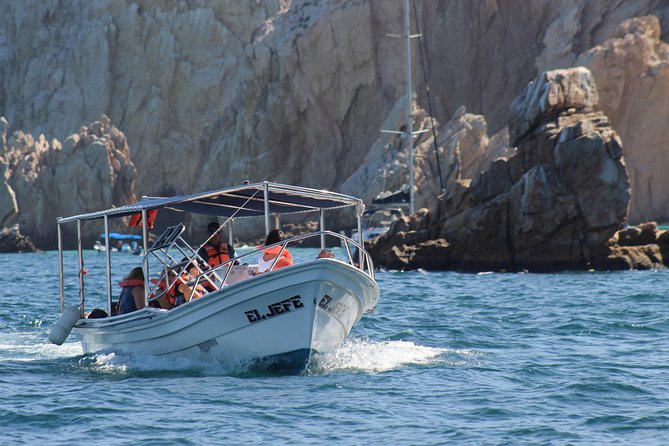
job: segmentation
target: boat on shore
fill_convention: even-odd
[[[226,361],[250,361],[272,370],[291,372],[303,371],[315,355],[331,352],[341,344],[361,317],[375,307],[379,299],[379,289],[374,277],[374,266],[362,243],[325,229],[325,212],[332,209],[349,208],[356,212],[359,227],[364,208],[362,201],[356,198],[331,192],[268,182],[262,182],[194,194],[169,197],[145,197],[135,204],[58,219],[61,316],[48,339],[61,345],[72,330],[79,335],[84,353],[113,352],[147,355],[205,356]],[[287,239],[269,246],[263,246],[222,263],[214,268],[198,268],[198,273],[187,276],[188,287],[200,290],[202,295],[172,309],[155,308],[148,305],[160,299],[175,279],[189,274],[188,265],[204,265],[198,247],[191,246],[181,237],[186,227],[182,224],[169,227],[148,247],[147,213],[167,209],[224,218],[221,228],[227,227],[231,237],[232,223],[248,217],[264,217],[266,234],[272,229],[269,222],[284,214],[316,212],[320,215],[320,230]],[[82,247],[78,245],[79,305],[66,307],[65,302],[74,296],[65,296],[61,226],[75,223],[80,235],[82,221],[103,220],[107,234],[110,219],[125,217],[141,214],[144,251],[142,266],[144,276],[153,279],[145,282],[145,308],[121,315],[113,315],[114,301],[112,296],[110,250],[106,249],[107,263],[105,284],[84,284],[84,263]],[[343,259],[319,258],[277,269],[275,260],[266,273],[258,274],[252,260],[269,248],[277,249],[280,253],[309,237],[319,237],[324,249],[326,237],[340,238],[347,255]],[[107,291],[107,308],[87,312],[85,290],[88,286]],[[354,249],[362,254],[353,256]]]

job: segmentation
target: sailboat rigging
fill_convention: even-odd
[[[394,192],[383,191],[373,200],[371,208],[363,215],[365,226],[363,233],[363,240],[370,240],[388,231],[393,221],[403,216],[408,200],[408,211],[411,216],[415,213],[414,160],[414,136],[431,131],[433,136],[434,146],[441,192],[445,192],[436,137],[435,122],[432,116],[432,108],[429,88],[427,82],[427,73],[420,32],[411,35],[411,30],[409,0],[404,0],[404,31],[402,35],[388,35],[392,37],[400,37],[404,38],[405,56],[405,75],[406,119],[407,123],[405,131],[389,130],[380,130],[384,133],[399,135],[407,141],[408,161],[408,191],[403,188]],[[420,55],[430,119],[430,128],[416,131],[413,130],[413,101],[411,59],[411,42],[415,37],[419,40]],[[413,7],[416,30],[419,31],[416,4],[415,0],[413,0]],[[352,237],[356,236],[355,230]]]

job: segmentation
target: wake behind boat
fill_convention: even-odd
[[[325,211],[330,209],[355,208],[359,229],[364,208],[360,199],[330,192],[267,182],[263,182],[189,195],[170,197],[146,197],[134,204],[93,213],[58,219],[61,311],[62,315],[49,337],[52,342],[62,344],[73,328],[78,333],[85,353],[112,351],[154,355],[203,355],[223,360],[261,361],[265,366],[289,371],[304,370],[313,354],[331,352],[339,346],[362,315],[375,307],[379,298],[379,290],[374,278],[373,263],[360,242],[323,228]],[[109,219],[140,215],[142,227],[144,251],[142,266],[144,277],[152,278],[144,288],[146,308],[114,316],[109,249],[105,251],[107,255],[106,281],[98,286],[106,289],[107,310],[94,310],[86,319],[83,252],[79,235],[79,306],[65,308],[61,225],[75,222],[80,236],[82,221],[103,219],[108,235]],[[228,260],[213,268],[198,267],[196,272],[187,270],[189,266],[204,264],[197,248],[192,248],[182,237],[183,223],[170,227],[149,247],[147,241],[149,216],[162,208],[226,218],[224,224],[231,232],[233,220],[256,216],[264,216],[266,233],[270,232],[270,217],[289,213],[316,212],[320,214],[320,231],[287,239]],[[304,239],[318,236],[324,249],[326,236],[339,238],[345,248],[346,259],[319,258],[277,269],[280,254]],[[171,309],[154,308],[147,305],[162,298],[177,279],[183,280],[199,296]],[[257,266],[247,263],[270,248],[280,253],[265,273],[256,274]],[[149,272],[150,261],[158,266]],[[361,254],[354,257],[352,252],[357,249]]]

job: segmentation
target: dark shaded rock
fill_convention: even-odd
[[[439,239],[411,244],[394,245],[385,250],[378,249],[379,245],[375,244],[370,248],[372,257],[378,260],[377,266],[381,266],[391,269],[416,269],[420,268],[431,269],[449,269],[452,265],[449,245],[444,239]],[[398,237],[408,242],[416,240],[406,239],[407,233],[403,233]]]
[[[657,232],[656,243],[660,245],[661,246],[668,246],[669,248],[669,231],[663,230]]]
[[[597,104],[597,92],[590,72],[584,68],[545,72],[528,85],[523,93],[512,103],[509,120],[509,135],[518,146],[516,154],[507,160],[499,160],[470,184],[462,182],[442,196],[434,215],[425,215],[421,218],[428,223],[427,231],[390,234],[371,250],[377,265],[392,267],[384,262],[384,252],[393,249],[393,265],[404,264],[403,268],[418,268],[413,259],[430,257],[418,253],[429,239],[439,238],[448,241],[448,262],[438,259],[431,265],[421,264],[421,268],[452,268],[470,270],[519,270],[542,271],[568,269],[589,269],[594,264],[639,264],[644,262],[634,260],[622,263],[618,260],[607,260],[611,254],[609,239],[624,224],[630,196],[628,178],[621,152],[622,143],[604,115],[591,109]],[[621,254],[629,257],[633,253],[626,252]]]
[[[626,228],[617,232],[617,244],[621,246],[635,246],[651,244],[656,242],[658,230],[657,222],[649,222],[633,227]]]
[[[10,228],[3,228],[0,232],[0,252],[5,253],[38,252],[30,238],[21,234],[20,233],[18,225],[15,225]]]

